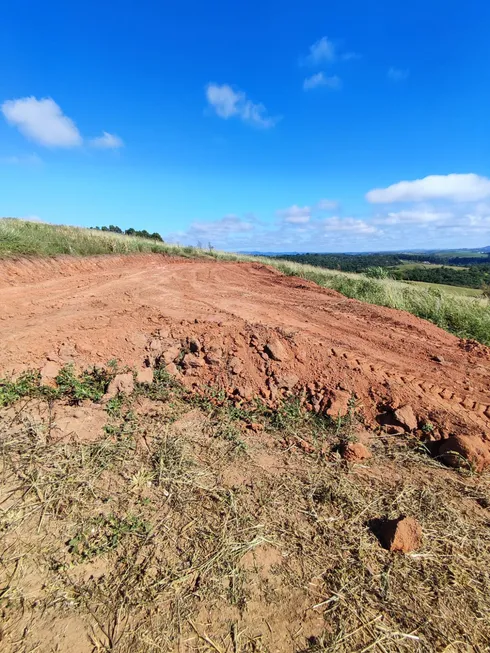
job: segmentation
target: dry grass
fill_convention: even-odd
[[[90,443],[69,434],[61,441],[52,441],[51,424],[64,409],[64,398],[17,399],[1,412],[0,585],[2,651],[77,651],[155,652],[168,651],[260,652],[284,651],[378,652],[426,651],[487,651],[490,645],[490,478],[454,472],[431,460],[410,441],[379,435],[372,446],[375,457],[365,465],[346,465],[334,451],[339,440],[355,437],[355,419],[335,425],[302,413],[292,401],[275,414],[227,404],[215,408],[206,398],[191,398],[162,375],[152,388],[108,406],[106,432]],[[369,526],[372,518],[413,514],[423,526],[424,547],[411,555],[393,554],[382,548]],[[251,420],[265,427],[255,433],[249,428]],[[306,441],[310,446],[308,455],[297,444]]]

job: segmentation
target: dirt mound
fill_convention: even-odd
[[[410,314],[358,302],[300,279],[284,276],[262,265],[174,259],[156,256],[143,256],[4,262],[0,264],[0,283],[3,299],[0,315],[0,371],[14,373],[31,366],[45,367],[47,361],[60,365],[72,361],[78,364],[106,363],[110,358],[140,368],[144,360],[149,367],[163,364],[187,386],[197,390],[204,384],[214,385],[239,401],[259,396],[272,405],[293,392],[311,410],[339,417],[351,410],[360,412],[369,426],[380,426],[392,433],[416,432],[433,441],[459,435],[476,439],[477,449],[488,453],[490,357],[488,348],[457,338]]]

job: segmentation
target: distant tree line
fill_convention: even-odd
[[[106,232],[110,232],[143,238],[157,241],[164,242],[160,234],[156,232],[150,233],[146,230],[137,230],[133,228],[130,228],[126,230],[122,230],[120,227],[113,225],[97,227],[92,227],[92,229]]]
[[[372,267],[385,267],[392,268],[408,262],[417,263],[429,263],[437,265],[463,266],[490,265],[490,254],[475,257],[464,257],[446,255],[442,252],[437,254],[385,254],[381,253],[373,254],[318,254],[314,253],[287,255],[279,255],[279,258],[326,268],[350,272],[363,272]]]
[[[473,265],[467,268],[458,268],[442,266],[419,267],[394,269],[393,271],[389,271],[391,276],[396,279],[419,281],[456,286],[463,286],[473,288],[482,288],[483,285],[490,283],[490,265],[483,265]]]
[[[420,281],[457,286],[480,288],[485,284],[490,284],[490,255],[475,257],[466,257],[444,256],[444,253],[431,255],[405,254],[313,254],[281,255],[280,258],[330,269],[348,272],[364,273],[372,277],[380,278],[389,277],[400,280]],[[404,267],[403,263],[415,263],[415,265]]]

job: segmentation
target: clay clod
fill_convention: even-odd
[[[150,385],[153,381],[154,375],[153,371],[150,367],[146,367],[139,370],[137,374],[137,382],[140,384]]]
[[[107,392],[105,396],[106,399],[110,399],[114,397],[119,394],[129,395],[133,392],[134,388],[134,379],[132,373],[126,373],[124,374],[117,374],[114,378],[110,383]]]
[[[409,405],[404,405],[394,411],[394,416],[396,420],[405,430],[409,431],[413,431],[417,429],[418,423],[413,408]]]
[[[420,548],[422,544],[422,529],[418,521],[412,517],[403,516],[392,520],[386,520],[379,526],[379,538],[384,546],[390,551],[395,552],[409,553]]]
[[[363,444],[359,442],[350,442],[343,445],[340,450],[342,456],[346,461],[354,463],[369,459],[372,455],[369,449]]]
[[[279,362],[286,360],[288,358],[288,354],[286,349],[282,342],[278,339],[274,338],[267,343],[264,348],[265,353],[273,360]]]
[[[481,471],[486,467],[490,465],[490,443],[476,437],[471,437],[463,435],[456,435],[448,438],[442,441],[439,447],[438,455],[441,461],[450,466],[455,468],[472,466],[477,471]]]

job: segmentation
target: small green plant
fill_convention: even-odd
[[[429,434],[433,432],[434,430],[434,426],[431,422],[427,421],[422,425],[421,429],[424,433]]]
[[[79,376],[76,375],[73,365],[67,365],[61,370],[56,379],[59,394],[64,395],[74,403],[78,403],[86,399],[93,401],[99,401],[105,393],[110,382],[113,377],[113,373],[102,368],[94,367],[90,370],[85,371]]]
[[[82,562],[104,554],[117,548],[123,538],[130,536],[142,539],[150,533],[150,525],[136,516],[130,516],[123,518],[111,514],[90,519],[68,542],[68,549],[72,556]]]
[[[20,399],[29,396],[35,396],[41,394],[41,378],[39,372],[31,371],[22,373],[16,381],[12,381],[7,379],[0,379],[0,406],[8,406]]]
[[[121,416],[122,409],[125,399],[122,395],[118,394],[107,402],[106,407],[106,411],[111,418],[117,418]]]

